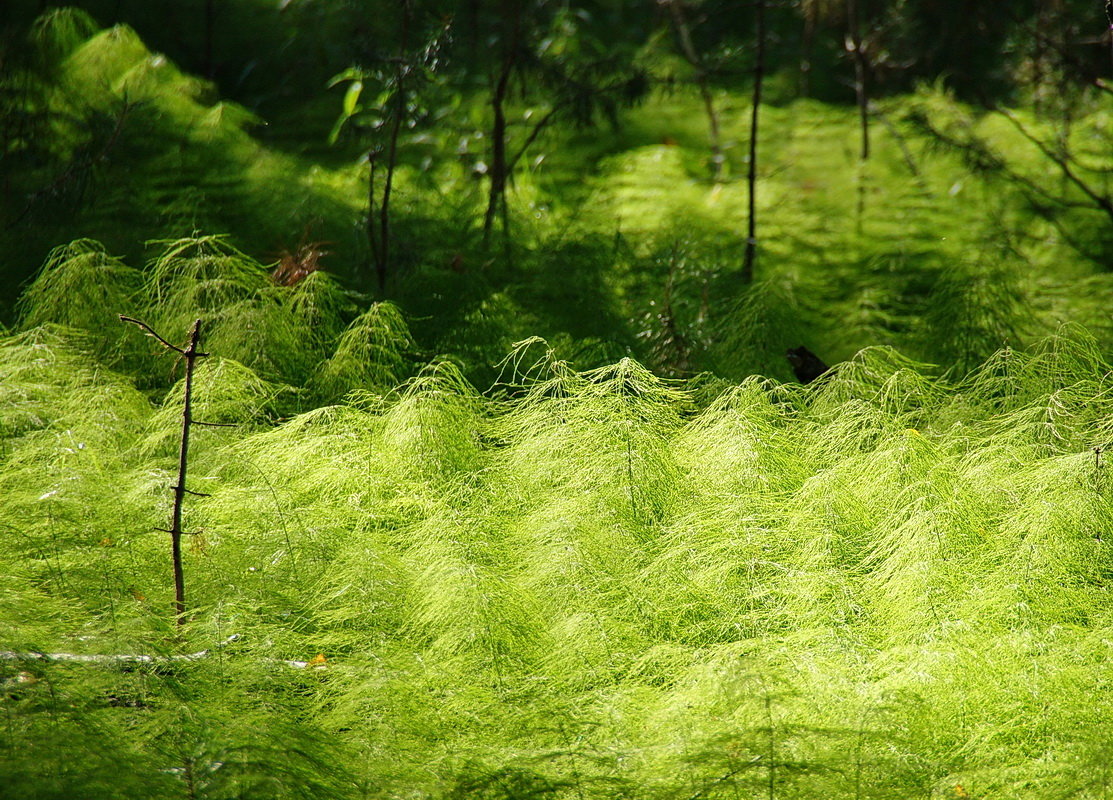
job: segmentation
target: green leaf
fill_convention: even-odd
[[[363,80],[355,80],[348,88],[343,101],[342,112],[330,132],[328,139],[329,144],[335,144],[346,122],[360,111],[359,101],[363,87]]]
[[[327,88],[332,88],[345,81],[359,81],[363,79],[364,75],[362,70],[356,67],[352,67],[339,73],[331,78],[327,84]]]
[[[344,97],[343,106],[344,118],[351,117],[356,111],[358,107],[358,103],[363,87],[362,81],[357,80],[350,85]]]
[[[336,143],[345,123],[350,117],[346,115],[342,115],[337,120],[331,130],[328,137],[328,142],[331,146]]]

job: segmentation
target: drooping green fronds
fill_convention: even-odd
[[[276,399],[290,388],[265,381],[251,370],[230,359],[215,357],[215,355],[200,363],[194,374],[193,415],[200,423],[218,426],[230,426],[250,430],[253,426],[266,421],[273,412]],[[159,410],[150,419],[150,432],[144,446],[152,452],[169,446],[180,431],[184,384],[184,380],[179,380],[166,395]]]
[[[800,345],[804,338],[804,332],[799,324],[798,302],[791,284],[783,281],[760,281],[746,288],[732,298],[720,315],[716,338],[722,341],[724,346],[718,349],[722,363],[716,365],[720,371],[738,379],[751,374],[782,378],[790,377],[785,356],[787,349]]]
[[[389,303],[377,303],[352,322],[339,338],[332,356],[320,364],[309,385],[318,395],[327,400],[338,399],[355,390],[386,392],[400,385],[407,375],[416,346],[405,321],[397,307]],[[303,306],[301,313],[307,313]]]
[[[19,301],[21,325],[25,330],[52,323],[86,331],[95,343],[98,356],[108,359],[118,358],[124,345],[117,315],[134,310],[142,279],[141,273],[108,254],[100,243],[83,239],[53,249],[35,280],[22,294]]]
[[[58,720],[105,721],[83,739],[52,740],[91,772],[208,769],[213,793],[241,789],[265,771],[280,776],[270,797],[296,797],[306,787],[354,798],[353,774],[388,794],[588,797],[764,794],[804,798],[892,798],[963,791],[1038,799],[1076,784],[1102,763],[1113,706],[1101,701],[1111,615],[1106,610],[1113,489],[1107,477],[1111,369],[1092,340],[1068,327],[1033,351],[1003,351],[956,385],[889,348],[870,348],[807,387],[754,377],[694,404],[695,386],[661,380],[630,359],[579,373],[538,340],[521,344],[506,364],[496,400],[483,399],[448,362],[430,366],[395,391],[355,391],[341,404],[268,423],[277,388],[238,363],[213,357],[197,373],[198,418],[236,425],[197,433],[194,497],[184,521],[195,616],[182,634],[212,654],[150,678],[59,662],[0,666],[6,693],[20,697],[2,734],[20,748],[41,754],[46,729],[27,703],[42,697],[22,672],[60,688],[71,710],[49,705]],[[0,556],[13,566],[0,582],[0,629],[16,646],[74,653],[165,652],[165,538],[148,531],[163,524],[177,408],[171,394],[158,411],[111,374],[85,371],[78,382],[50,376],[56,365],[92,365],[81,340],[58,329],[35,329],[4,340],[0,356],[19,391],[0,475]],[[47,779],[43,765],[13,754],[4,768],[26,785]],[[97,786],[63,770],[52,773],[60,786]],[[295,753],[274,750],[276,741],[299,741]],[[182,771],[166,781],[184,792]]]
[[[163,250],[151,263],[148,269],[146,293],[154,302],[167,307],[166,315],[180,313],[182,307],[187,306],[208,311],[248,298],[266,286],[266,274],[262,267],[228,243],[226,237],[214,236],[202,236],[194,238],[152,243],[163,246]]]
[[[728,80],[707,98],[720,112],[724,181],[706,181],[706,119],[680,86],[589,137],[541,120],[538,159],[516,171],[507,248],[477,252],[486,133],[487,100],[440,85],[426,110],[440,123],[406,146],[414,158],[396,171],[391,211],[398,275],[388,304],[360,296],[367,150],[315,160],[315,122],[337,98],[258,93],[278,60],[312,84],[310,62],[335,58],[348,3],[257,3],[183,4],[175,18],[215,23],[210,44],[241,27],[274,52],[242,72],[216,57],[216,83],[187,74],[125,26],[99,32],[83,11],[50,9],[25,39],[0,40],[0,146],[6,287],[17,286],[49,257],[0,331],[0,796],[16,798],[236,798],[648,800],[896,800],[951,797],[1100,800],[1111,793],[1113,531],[1113,427],[1108,204],[1110,97],[1096,90],[1060,122],[1026,110],[978,113],[937,88],[870,104],[871,163],[846,146],[854,110],[807,100],[764,108],[757,282],[740,282],[745,186],[728,178],[748,132]],[[120,312],[146,319],[175,344],[202,318],[208,357],[195,381],[197,427],[182,525],[191,614],[179,631],[166,623],[172,595],[165,534],[181,417],[181,365],[115,319]],[[603,45],[579,36],[635,13],[601,2],[588,17],[557,13],[550,50]],[[807,386],[793,380],[784,352],[804,344],[834,368]],[[293,256],[297,269],[271,271],[263,253],[289,252],[299,230],[330,245]],[[512,86],[506,109],[511,140],[542,117]],[[845,21],[842,0],[799,3],[809,23]],[[262,136],[260,116],[216,96],[230,85],[272,124]],[[125,247],[155,238],[146,267]],[[126,4],[149,24],[163,4]],[[200,57],[187,23],[176,47]]]
[[[78,8],[71,7],[51,8],[35,20],[31,34],[32,41],[43,51],[43,56],[55,63],[71,53],[98,30],[96,21],[87,13]]]
[[[987,358],[1003,348],[1020,344],[1023,335],[1018,322],[1029,317],[1021,312],[1024,294],[1014,272],[1003,266],[998,268],[976,267],[950,270],[941,275],[929,295],[930,305],[924,317],[924,336],[936,350],[941,363],[948,364],[959,376],[979,365]]]
[[[0,438],[13,436],[62,422],[73,422],[89,412],[84,404],[90,394],[102,391],[109,392],[127,384],[98,363],[95,353],[99,342],[85,332],[49,324],[0,339]],[[123,402],[118,406],[104,411],[102,416],[112,418],[129,406],[130,402]]]
[[[159,243],[163,250],[148,266],[144,291],[146,320],[170,337],[175,330],[184,333],[195,318],[202,318],[206,332],[205,349],[237,361],[267,377],[302,383],[323,356],[330,343],[316,328],[322,326],[327,330],[340,322],[330,315],[341,313],[341,305],[333,299],[310,314],[306,293],[273,285],[264,267],[234,248],[223,237],[205,236]],[[324,313],[330,314],[328,319],[319,318]]]
[[[343,332],[345,319],[352,315],[354,304],[334,278],[322,271],[316,269],[291,287],[290,307],[293,313],[300,323],[310,334],[314,341],[314,352],[329,352]]]

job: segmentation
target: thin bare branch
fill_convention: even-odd
[[[1020,134],[1034,146],[1049,160],[1056,165],[1065,178],[1074,185],[1113,221],[1113,201],[1107,196],[1099,193],[1087,184],[1074,170],[1068,158],[1061,154],[1056,152],[1037,136],[1030,131],[1009,109],[996,108],[992,109],[1009,120]]]
[[[179,354],[186,364],[183,395],[183,410],[177,483],[171,487],[174,493],[172,512],[172,523],[170,529],[161,529],[170,534],[172,546],[172,562],[175,590],[175,604],[177,625],[185,625],[185,595],[181,548],[183,506],[185,495],[208,496],[186,489],[186,478],[188,462],[189,433],[192,426],[192,384],[197,358],[207,355],[198,350],[202,320],[195,320],[190,331],[188,345],[183,349],[171,344],[146,323],[137,319],[120,315],[121,320],[138,326],[170,350]]]
[[[163,346],[180,354],[184,354],[185,350],[172,344],[156,332],[146,323],[134,318],[129,317],[125,315],[118,315],[122,321],[134,324],[141,328],[151,337],[160,342]]]

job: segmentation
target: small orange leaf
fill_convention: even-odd
[[[321,653],[319,653],[308,661],[307,666],[318,668],[323,667],[327,665],[327,658]]]
[[[103,547],[110,547],[115,545],[114,541],[109,537],[104,537],[99,541],[99,545]]]
[[[133,588],[129,590],[132,596],[136,601],[143,602],[147,599],[144,594]]]
[[[962,784],[956,784],[954,788],[954,793],[956,797],[963,798],[969,798],[970,796]]]

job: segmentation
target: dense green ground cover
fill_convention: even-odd
[[[1086,332],[1069,328],[1027,353],[1005,349],[963,379],[942,380],[884,347],[865,350],[820,384],[661,380],[631,360],[579,373],[537,339],[515,349],[491,392],[478,393],[448,360],[416,368],[404,324],[390,305],[375,306],[340,333],[345,310],[324,274],[280,293],[258,266],[216,241],[175,242],[145,273],[134,272],[86,242],[61,253],[28,292],[22,329],[0,341],[1,640],[16,653],[203,655],[191,660],[99,663],[4,657],[0,767],[6,797],[901,797],[1106,797],[1108,777],[1111,500],[1103,445],[1112,440],[1110,367]],[[175,465],[181,386],[159,387],[170,367],[133,328],[92,313],[91,294],[129,287],[112,301],[168,330],[197,308],[211,321],[210,356],[198,372],[198,419],[236,424],[195,433],[193,475],[186,516],[189,625],[175,633],[164,522]],[[305,317],[337,351],[306,366],[312,347],[257,346]],[[103,279],[61,286],[94,263]]]
[[[387,294],[410,317],[422,353],[452,355],[475,384],[486,387],[497,376],[492,368],[516,341],[538,334],[581,367],[600,366],[630,354],[662,374],[713,372],[739,380],[755,372],[787,380],[784,347],[806,344],[833,363],[865,347],[888,344],[919,360],[965,371],[1006,344],[1023,347],[1070,321],[1088,328],[1104,348],[1113,342],[1108,310],[1110,223],[1100,209],[1001,114],[976,113],[934,88],[874,104],[871,160],[858,160],[854,110],[789,98],[764,108],[759,162],[757,284],[746,287],[739,278],[746,221],[745,145],[749,136],[746,92],[716,92],[727,167],[721,184],[709,179],[706,122],[696,98],[673,88],[624,113],[619,127],[583,131],[553,126],[538,141],[511,192],[511,238],[485,249],[480,232],[487,186],[475,169],[484,158],[475,123],[407,143],[393,202],[394,262]],[[326,163],[279,147],[262,122],[152,51],[126,26],[98,32],[89,20],[60,14],[40,31],[40,44],[58,63],[31,92],[54,116],[38,161],[9,156],[0,274],[14,288],[30,278],[54,248],[81,236],[94,239],[135,268],[162,255],[162,240],[227,233],[235,246],[266,263],[307,237],[327,242],[321,263],[351,289],[372,285],[361,215],[366,213],[366,168],[355,145],[340,146]],[[1107,192],[1109,94],[1077,97],[1069,127],[1019,111],[1029,130],[1078,157],[1072,172],[1097,193]],[[17,289],[0,294],[0,319],[12,325]],[[539,108],[512,108],[511,131],[520,140],[525,118]],[[483,97],[475,97],[459,114],[480,119],[486,113]],[[330,98],[338,112],[343,90]]]
[[[757,281],[739,279],[747,109],[742,93],[717,92],[728,164],[724,182],[708,179],[705,123],[694,97],[660,92],[611,130],[550,130],[511,192],[511,238],[482,247],[483,184],[466,158],[405,163],[396,195],[397,268],[384,303],[368,295],[360,227],[366,171],[343,151],[326,163],[255,137],[256,121],[121,29],[75,29],[58,38],[65,54],[44,98],[98,120],[125,119],[94,169],[93,202],[37,204],[1,235],[9,286],[38,269],[21,293],[8,292],[0,349],[0,796],[18,798],[131,797],[842,798],[1108,798],[1110,791],[1111,502],[1106,447],[1113,445],[1110,220],[1006,116],[975,113],[934,87],[876,105],[872,159],[858,161],[852,110],[797,99],[764,107]],[[117,314],[141,318],[174,342],[200,317],[208,356],[197,371],[197,418],[231,426],[195,429],[186,518],[187,626],[175,628],[166,524],[180,431],[182,369]],[[1062,147],[1080,154],[1074,175],[1104,191],[1108,167],[1108,95],[1080,99]],[[285,287],[269,276],[276,252],[294,247],[306,227],[331,250],[323,270]],[[791,382],[784,349],[806,343],[839,368],[808,388]],[[103,140],[61,121],[52,143],[77,150]],[[1028,109],[1017,112],[1026,130],[1050,139],[1064,132]],[[13,174],[14,196],[51,178],[33,169]]]

